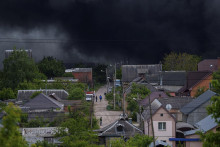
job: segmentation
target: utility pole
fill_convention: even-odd
[[[106,76],[107,88],[107,94],[109,89],[109,83],[108,85],[109,81],[108,83],[108,77],[107,66],[106,69]]]
[[[116,80],[116,62],[115,64],[115,68],[114,66],[115,70],[114,81],[114,111],[115,109],[115,90],[116,86],[115,88]]]
[[[150,116],[152,129],[153,139],[153,143],[154,147],[155,147],[155,141],[154,128],[153,124],[152,113],[151,107],[150,96],[149,98],[149,102]]]

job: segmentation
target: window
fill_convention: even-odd
[[[44,141],[47,141],[49,143],[53,143],[53,137],[44,137]]]
[[[122,132],[124,130],[124,126],[122,124],[118,124],[117,127],[117,132]]]
[[[161,113],[160,116],[163,117],[163,113]]]
[[[166,130],[166,122],[158,122],[158,130]]]

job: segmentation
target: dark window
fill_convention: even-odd
[[[158,122],[158,130],[163,130],[161,131],[166,130],[166,122]]]
[[[123,130],[123,126],[119,125],[118,127],[117,125],[117,130],[118,132],[122,132]]]
[[[44,141],[47,141],[49,143],[53,143],[53,138],[51,137],[44,137]]]
[[[164,114],[160,114],[161,118],[163,115]]]

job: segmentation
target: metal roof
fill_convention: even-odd
[[[187,115],[188,114],[192,112],[197,108],[206,102],[210,100],[212,96],[216,95],[216,93],[210,90],[208,90],[201,95],[189,103],[187,104],[182,108],[181,109],[180,111],[185,114]]]

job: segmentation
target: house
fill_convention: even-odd
[[[205,134],[208,132],[212,132],[210,131],[216,132],[216,130],[218,127],[218,125],[212,117],[210,114],[209,116],[205,117],[205,118],[198,122],[194,125],[196,129],[191,130],[187,131],[185,131],[183,132],[184,136],[184,138],[170,138],[170,141],[183,142],[184,145],[185,143],[185,147],[202,147],[203,145],[202,141],[201,143],[200,135],[197,134],[197,131],[200,131]]]
[[[60,139],[53,136],[55,136],[57,131],[58,131],[58,128],[54,127],[41,127],[39,128],[23,128],[22,131],[22,135],[29,145],[30,147],[32,143],[33,144],[34,144],[38,141],[47,141],[48,143],[52,143],[58,145],[62,143],[58,140]]]
[[[202,60],[202,61],[198,63],[198,71],[209,71],[213,72],[216,71],[220,69],[220,58],[219,57],[216,59],[208,59]]]
[[[156,89],[165,91],[169,92],[172,96],[175,96],[175,93],[185,85],[186,81],[186,77],[187,73],[184,71],[162,71],[157,74],[151,75],[146,75],[146,81],[154,86]]]
[[[43,118],[43,119],[51,121],[56,117],[64,114],[64,104],[61,103],[49,97],[42,93],[40,93],[28,102],[21,106],[22,111],[28,114],[28,119],[35,119],[37,117]]]
[[[157,141],[162,141],[169,144],[171,146],[175,146],[175,142],[170,141],[169,138],[175,138],[176,136],[176,120],[174,116],[170,114],[168,110],[162,106],[162,105],[156,98],[151,104],[151,113],[150,112],[150,108],[148,107],[146,108],[142,114],[142,116],[144,119],[144,134],[151,136],[153,136],[151,116],[150,113],[151,115],[152,114],[153,125],[154,131],[154,135],[156,139],[157,137]]]
[[[95,132],[97,132],[101,143],[107,145],[109,144],[110,140],[115,138],[119,138],[123,137],[125,140],[136,135],[137,134],[143,134],[143,132],[138,128],[126,120],[124,119],[126,118],[120,118],[120,119],[110,124],[105,127],[98,130],[95,130]]]
[[[186,105],[194,99],[191,97],[160,97],[156,99],[161,103],[164,108],[170,109],[169,112],[171,114],[176,118],[176,121],[183,121],[183,115],[181,111],[180,110],[182,107]]]
[[[148,75],[157,74],[158,72],[162,70],[162,64],[154,64],[150,65],[122,65],[122,81],[124,82],[128,82],[128,83],[132,81],[136,78],[139,77],[143,77],[144,79],[146,72],[147,74]]]
[[[62,89],[39,89],[37,90],[18,90],[17,99],[17,101],[21,101],[25,103],[25,102],[29,101],[31,97],[33,94],[33,93],[37,92],[41,92],[46,95],[49,95],[54,93],[59,97],[64,100],[67,99],[69,94],[68,93],[68,92]]]
[[[54,93],[53,93],[50,95],[48,96],[55,100],[63,104],[64,104],[64,110],[65,112],[69,112],[69,108],[67,107],[70,107],[70,110],[75,112],[76,111],[80,109],[82,105],[82,101],[80,100],[64,100],[60,98]]]
[[[74,78],[79,80],[79,82],[92,84],[93,80],[92,75],[92,68],[76,68],[72,69],[68,69],[64,71],[67,72],[72,72],[72,73],[74,77]]]
[[[199,88],[203,88],[204,86],[205,90],[206,90],[211,88],[212,72],[208,71],[196,71],[194,72],[188,72],[187,75],[187,80],[185,85],[178,91],[179,95],[186,96],[188,96],[195,97],[196,93]]]
[[[210,103],[211,97],[216,95],[216,93],[210,90],[208,90],[202,94],[198,97],[190,102],[180,109],[180,110],[183,114],[183,121],[193,125],[207,116],[208,116],[206,108]]]

